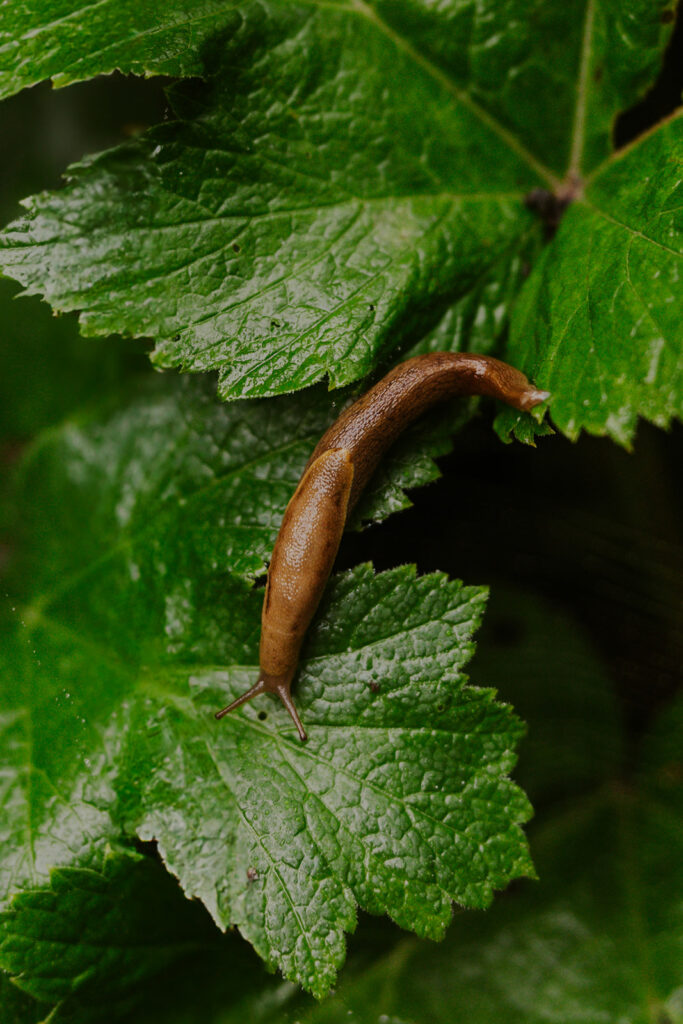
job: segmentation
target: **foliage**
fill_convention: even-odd
[[[121,66],[125,70],[205,75],[205,87],[178,85],[169,94],[177,119],[151,129],[136,140],[70,168],[67,188],[26,200],[26,214],[5,232],[0,262],[31,293],[44,294],[57,311],[78,309],[86,335],[120,332],[154,337],[157,364],[218,372],[223,397],[270,395],[301,388],[327,376],[334,388],[360,378],[401,348],[419,342],[445,316],[458,325],[448,332],[451,347],[466,346],[478,319],[506,320],[499,287],[481,284],[512,278],[506,301],[518,291],[525,265],[540,245],[542,227],[525,207],[525,197],[543,187],[575,201],[559,235],[536,266],[513,313],[509,356],[552,392],[556,426],[574,438],[582,428],[629,442],[639,414],[665,425],[682,410],[675,376],[682,360],[674,306],[681,254],[680,191],[681,121],[677,116],[615,161],[609,138],[613,118],[651,82],[670,31],[670,0],[637,0],[623,9],[606,0],[564,5],[501,3],[480,10],[456,0],[436,8],[422,0],[385,3],[231,3],[224,7],[206,1],[190,12],[173,2],[157,22],[155,4],[96,4],[82,12],[59,0],[53,13],[39,5],[3,10],[0,30],[41,47],[41,58],[10,59],[4,92],[50,74],[63,82]],[[467,296],[476,306],[475,316],[457,316]],[[151,26],[132,34],[141,14]],[[528,438],[527,419],[518,428]]]
[[[2,745],[7,777],[0,877],[7,893],[45,880],[50,866],[101,865],[102,850],[119,834],[158,839],[160,852],[189,895],[199,896],[222,926],[237,925],[267,960],[322,995],[344,957],[343,930],[354,928],[356,902],[433,938],[444,934],[453,899],[470,906],[488,905],[493,889],[531,868],[519,825],[530,813],[525,798],[507,778],[520,725],[489,691],[466,688],[460,669],[471,653],[470,636],[478,624],[485,592],[404,568],[376,576],[367,565],[336,579],[303,656],[296,696],[312,736],[302,748],[283,709],[249,707],[219,728],[210,714],[243,689],[256,667],[261,595],[245,582],[262,573],[289,495],[326,420],[325,396],[223,406],[203,383],[162,376],[141,386],[128,402],[116,403],[108,414],[53,430],[32,448],[24,462],[17,502],[22,547],[9,578],[14,605],[5,618],[0,659],[3,694]],[[376,494],[375,515],[385,514],[381,496]]]
[[[366,562],[333,576],[303,651],[295,695],[311,739],[301,746],[282,707],[265,699],[218,724],[211,715],[255,678],[263,576],[287,500],[319,435],[369,379],[404,355],[444,348],[501,354],[552,392],[549,413],[556,430],[574,441],[583,430],[631,446],[639,416],[665,428],[683,413],[679,286],[683,120],[679,109],[621,151],[613,149],[614,118],[643,95],[657,74],[673,22],[672,0],[578,0],[571,4],[410,0],[169,0],[101,0],[78,7],[66,0],[0,6],[0,96],[51,78],[58,87],[112,72],[177,76],[166,88],[171,116],[69,166],[64,187],[54,190],[57,145],[35,145],[30,169],[6,172],[2,207],[34,190],[0,238],[0,267],[56,313],[80,313],[56,320],[2,283],[0,446],[1,481],[0,730],[0,1017],[21,1024],[88,1024],[102,1019],[154,1023],[451,1021],[682,1021],[680,696],[661,712],[635,756],[604,666],[573,621],[521,592],[501,597],[524,624],[526,640],[510,659],[485,638],[466,677],[488,590],[404,565],[377,573]],[[378,472],[350,526],[378,523],[411,504],[406,491],[428,483],[475,404],[460,403],[409,431]],[[529,441],[552,430],[542,417],[505,411],[495,420],[499,436]],[[511,775],[524,725],[491,684],[528,720],[530,732],[516,776],[540,811],[530,834],[538,884],[523,829],[532,806]],[[527,876],[484,916],[495,891]],[[329,995],[359,923],[339,987]],[[470,499],[464,493],[452,505],[455,521]]]
[[[195,905],[185,902],[160,866],[122,851],[107,856],[100,871],[56,871],[50,889],[19,897],[3,926],[0,959],[21,973],[20,986],[48,1007],[58,1001],[53,1022],[101,1020],[97,993],[106,987],[110,1018],[176,1024],[197,1020],[197,1004],[207,1024],[229,1024],[233,1021],[378,1024],[387,1020],[445,1023],[465,1014],[474,1021],[577,1020],[680,1021],[681,910],[679,901],[681,852],[680,699],[660,713],[642,744],[635,773],[625,782],[616,702],[600,663],[576,624],[517,594],[503,598],[498,609],[528,625],[530,640],[515,649],[518,674],[511,687],[529,718],[531,736],[549,729],[553,713],[575,724],[568,732],[556,731],[553,743],[524,743],[520,767],[532,797],[544,807],[530,837],[541,880],[504,897],[487,914],[459,914],[441,945],[405,936],[364,916],[351,944],[349,965],[333,998],[320,1004],[299,994],[294,986],[267,975],[236,936],[219,936]],[[554,704],[549,701],[543,663],[544,643],[570,664],[578,692],[562,687]],[[544,771],[554,771],[558,762],[564,766],[565,805],[542,803],[549,784]],[[507,648],[493,644],[484,659],[495,679],[504,679],[508,671]],[[578,748],[595,749],[601,740],[591,772],[570,770]],[[55,951],[50,959],[44,954],[47,920]],[[121,910],[136,885],[135,914]],[[581,701],[599,710],[592,716],[578,713]],[[132,950],[121,937],[136,936]],[[45,977],[45,961],[52,963],[52,973]]]

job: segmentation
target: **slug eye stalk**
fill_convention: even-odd
[[[300,738],[303,743],[307,740],[307,735],[292,699],[290,689],[290,684],[281,682],[269,685],[265,679],[261,677],[252,687],[224,708],[216,713],[214,717],[219,720],[243,704],[264,693],[271,693],[277,695],[285,706],[297,729]]]

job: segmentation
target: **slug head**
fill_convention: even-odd
[[[297,729],[300,738],[303,743],[308,739],[291,696],[291,690],[292,674],[280,676],[271,676],[266,673],[262,672],[254,685],[225,708],[215,714],[215,719],[220,719],[241,705],[264,693],[271,693],[278,696],[290,715]]]
[[[536,388],[521,371],[497,360],[489,359],[487,363],[488,393],[495,397],[504,401],[519,411],[528,411],[550,398],[550,392]]]
[[[522,392],[519,397],[516,407],[521,411],[528,411],[550,398],[551,392],[537,389],[529,385],[526,391]]]

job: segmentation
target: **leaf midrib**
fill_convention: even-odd
[[[590,64],[592,55],[592,40],[596,0],[587,0],[585,11],[577,88],[577,94],[570,150],[570,157],[568,175],[580,176],[584,148]]]
[[[206,739],[204,745],[213,764],[217,777],[226,787],[239,816],[243,823],[251,832],[267,857],[297,924],[300,933],[307,947],[310,960],[311,977],[316,978],[316,958],[311,945],[308,928],[306,928],[277,864],[276,859],[268,848],[261,835],[242,809],[240,802],[235,795],[237,790],[235,786],[228,786],[222,772],[227,770],[227,763],[225,759],[219,763],[210,742]]]
[[[413,827],[422,835],[417,821],[423,819],[459,839],[470,841],[467,827],[463,830],[458,830],[449,822],[436,818],[418,804],[414,804],[400,794],[392,792],[390,788],[382,788],[376,784],[356,774],[349,768],[332,763],[314,754],[309,745],[305,747],[293,740],[267,729],[254,720],[236,716],[229,722],[232,728],[240,727],[245,721],[252,731],[260,734],[272,743],[284,757],[281,744],[286,745],[296,755],[302,756],[327,769],[346,776],[362,788],[366,787],[384,800],[402,806]],[[468,879],[468,885],[484,885],[490,894],[492,887],[485,879],[475,879]],[[499,772],[497,779],[501,784],[510,779],[505,773]],[[495,833],[487,838],[482,845],[486,846],[499,835]],[[435,858],[437,856],[428,840],[421,836]],[[514,822],[512,827],[519,829],[523,821]],[[336,817],[332,809],[325,805],[329,813]],[[384,727],[383,732],[390,732],[392,727]],[[453,899],[459,898],[441,889]],[[479,823],[474,820],[473,827]],[[288,764],[290,758],[285,758]],[[210,747],[207,739],[206,746]]]

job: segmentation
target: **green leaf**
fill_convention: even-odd
[[[613,0],[579,0],[564,4],[507,0],[481,7],[456,0],[435,5],[427,0],[377,0],[372,6],[412,51],[441,70],[456,89],[463,92],[509,134],[510,145],[523,146],[550,170],[562,175],[568,168],[586,173],[610,153],[613,119],[640,97],[655,78],[672,25],[675,0],[632,0],[626,5]]]
[[[661,742],[668,770],[658,778],[654,801],[649,772],[640,788],[613,781],[571,803],[563,812],[553,814],[531,842],[541,883],[502,899],[485,915],[467,915],[456,920],[444,943],[436,948],[409,938],[397,944],[388,955],[340,986],[337,996],[320,1007],[293,1014],[291,1019],[309,1024],[368,1024],[428,1021],[441,1024],[463,1019],[479,1024],[505,1020],[506,1024],[573,1024],[577,1021],[619,1021],[625,1024],[678,1024],[683,1018],[683,903],[683,833],[680,826],[683,793],[680,751],[681,700],[648,744],[651,759]],[[675,747],[678,756],[672,765],[665,752]]]
[[[120,849],[107,855],[101,870],[66,868],[53,870],[48,886],[17,895],[7,912],[0,917],[0,962],[8,972],[0,975],[0,1017],[4,1024],[37,1024],[48,1019],[51,1024],[101,1024],[106,1005],[106,1021],[188,1024],[197,1022],[198,1006],[204,1023],[223,1020],[227,1006],[235,1010],[246,1004],[254,1004],[249,1019],[254,1020],[298,991],[293,984],[269,978],[257,957],[236,934],[221,935],[204,908],[185,898],[176,880],[155,860]]]
[[[17,571],[45,594],[63,591],[62,574],[80,569],[88,586],[99,570],[104,539],[112,537],[112,555],[125,556],[124,597],[135,591],[138,575],[153,553],[153,570],[172,552],[179,562],[209,572],[226,572],[249,579],[264,574],[285,507],[316,444],[348,395],[332,407],[321,389],[275,402],[236,403],[227,409],[215,400],[214,387],[205,380],[185,380],[159,376],[139,382],[128,401],[110,400],[108,413],[86,415],[66,422],[62,428],[39,439],[28,455],[21,484],[27,496],[37,486],[42,494],[41,504],[28,501],[18,529],[38,533],[42,544],[38,552],[29,546]],[[461,426],[472,407],[455,401],[437,418],[418,424],[389,455],[358,508],[363,520],[378,521],[410,503],[403,488],[421,486],[439,475],[431,457],[448,451],[447,429]]]
[[[452,901],[483,907],[512,877],[532,871],[520,825],[529,815],[528,801],[508,777],[521,727],[508,706],[496,703],[492,691],[468,687],[460,669],[473,652],[470,638],[480,620],[486,592],[435,575],[418,578],[409,566],[376,576],[367,565],[333,579],[304,649],[295,695],[311,739],[301,746],[283,708],[265,699],[218,724],[210,714],[243,689],[256,670],[261,594],[239,578],[261,573],[286,503],[327,411],[319,393],[262,403],[219,404],[202,382],[160,377],[106,418],[67,423],[34,445],[23,471],[20,510],[24,552],[13,568],[14,607],[6,608],[0,663],[3,714],[2,757],[7,766],[2,806],[0,869],[3,892],[37,886],[54,866],[100,869],[107,845],[122,833],[157,840],[164,860],[190,896],[200,896],[222,928],[235,924],[265,960],[319,995],[328,989],[344,957],[344,931],[354,928],[357,904],[425,935],[441,937],[452,915]]]
[[[567,769],[574,796],[567,804],[542,811],[531,835],[541,880],[503,896],[487,914],[459,914],[442,945],[400,936],[377,918],[363,918],[351,941],[350,960],[334,996],[322,1006],[255,968],[235,944],[206,948],[200,959],[189,954],[167,975],[151,978],[127,1024],[194,1024],[200,1011],[203,1024],[231,1024],[247,1020],[254,1024],[383,1024],[387,1022],[449,1024],[454,1020],[522,1022],[556,1020],[563,1024],[584,1020],[641,1024],[679,1022],[683,931],[681,926],[680,821],[683,796],[680,743],[683,703],[680,696],[651,728],[642,747],[637,785],[618,783],[612,751],[617,714],[603,670],[568,620],[526,599],[514,607],[504,596],[495,604],[486,618],[487,646],[497,636],[508,639],[508,693],[529,713],[529,738],[521,747],[520,771],[541,793],[543,762],[552,773],[557,757]],[[569,737],[557,732],[552,694],[547,693],[546,645],[555,651],[555,673],[567,662],[567,682],[560,678],[553,695],[569,716]],[[572,748],[598,747],[605,736],[608,756],[596,748],[590,773],[572,771]],[[475,662],[501,676],[502,642],[498,654],[485,659],[481,650]],[[568,693],[573,676],[579,694]],[[75,1017],[72,1024],[86,1024],[87,1018]],[[515,632],[520,643],[509,645]]]
[[[683,164],[683,116],[676,116],[638,144],[611,160],[588,184],[584,197],[570,208],[556,238],[537,265],[515,309],[508,352],[510,359],[530,372],[538,383],[552,391],[551,410],[554,423],[574,440],[582,429],[628,444],[634,435],[638,414],[663,427],[683,414],[683,353],[680,328],[680,278],[683,271],[683,231],[681,171]],[[500,417],[501,430],[510,431],[520,418],[506,410]]]
[[[336,7],[346,19],[367,19],[448,85],[451,91],[499,123],[509,134],[510,144],[521,143],[560,174],[572,154],[588,170],[607,155],[614,116],[642,95],[655,76],[670,32],[674,7],[672,0],[634,0],[625,8],[611,0],[587,0],[565,5],[536,3],[531,10],[520,0],[481,9],[457,0],[435,6],[426,0],[374,0],[354,3],[341,1]],[[199,0],[189,6],[184,0],[169,0],[162,8],[148,0],[103,0],[83,6],[66,0],[30,0],[19,7],[9,4],[0,9],[0,97],[50,77],[57,87],[118,69],[128,73],[200,76],[211,70],[204,58],[217,36],[238,31],[250,4],[233,0]],[[275,13],[279,8],[305,11],[305,5],[283,2],[266,5]],[[326,4],[312,3],[328,11]]]
[[[165,967],[195,951],[207,952],[219,945],[220,936],[202,907],[183,898],[176,881],[155,862],[129,853],[107,856],[101,872],[74,868],[57,869],[51,874],[49,887],[31,890],[15,897],[9,910],[0,917],[0,963],[19,989],[43,1003],[58,1004],[57,1020],[68,1019],[76,1012],[80,1019],[102,1020],[102,1007],[106,1004],[108,1019],[118,1019],[139,997],[140,993]]]
[[[17,989],[8,975],[0,970],[0,1011],[3,1021],[7,1021],[13,1024],[40,1024],[44,1019],[42,1008],[33,1000]]]
[[[0,974],[0,1013],[5,1024],[102,1024],[105,1004],[107,1024],[198,1024],[226,1024],[227,1019],[282,1022],[280,1006],[291,1003],[300,992],[293,984],[269,976],[258,958],[236,933],[222,936],[204,910],[200,925],[187,908],[192,908],[199,918],[199,905],[188,902],[160,864],[149,874],[147,887],[131,884],[125,872],[112,879],[105,863],[105,872],[63,868],[53,873],[59,882],[58,888],[35,890],[19,898],[7,917],[6,938],[0,956],[13,962],[17,974]],[[47,1001],[37,1001],[20,990],[19,985],[44,991]],[[158,925],[168,924],[171,941],[166,943]],[[51,991],[60,996],[55,1004],[48,998]],[[134,919],[140,929],[137,935],[130,928]],[[106,915],[98,925],[93,919],[102,912]],[[149,915],[162,913],[157,922]]]
[[[0,258],[6,271],[60,310],[80,309],[82,330],[94,336],[117,331],[153,337],[157,364],[218,372],[223,397],[270,395],[303,387],[326,376],[334,387],[359,379],[398,350],[473,347],[486,351],[503,335],[510,306],[540,242],[540,229],[522,203],[529,190],[542,186],[578,197],[564,229],[533,277],[517,312],[508,358],[550,382],[559,427],[572,437],[582,427],[627,441],[640,413],[662,423],[679,411],[678,403],[659,395],[661,377],[643,386],[639,375],[648,359],[622,343],[631,326],[615,325],[621,341],[596,375],[588,324],[574,317],[571,336],[563,339],[570,299],[609,319],[614,292],[575,272],[574,257],[585,263],[584,237],[604,211],[599,182],[609,182],[610,130],[617,112],[634,101],[653,79],[671,29],[671,0],[635,0],[626,11],[609,0],[567,5],[500,4],[481,12],[455,0],[437,7],[419,0],[369,4],[242,3],[224,10],[219,32],[213,5],[179,13],[173,4],[148,36],[130,38],[127,4],[115,22],[107,2],[49,22],[36,9],[26,14],[29,37],[53,42],[49,58],[59,62],[61,30],[69,32],[63,67],[71,75],[77,48],[83,74],[110,69],[114,55],[122,67],[198,72],[185,45],[190,35],[207,86],[179,85],[170,94],[179,120],[154,128],[141,139],[71,168],[67,189],[28,200],[26,216],[7,229]],[[533,439],[532,420],[506,417],[500,430]],[[639,300],[658,317],[660,293],[648,283]],[[163,69],[138,51],[160,37]],[[633,179],[640,182],[646,171],[634,152]],[[644,330],[643,347],[650,352],[656,328]],[[597,175],[582,199],[582,180],[589,173]],[[174,43],[166,37],[175,22],[182,25]],[[665,213],[654,194],[652,218]],[[146,4],[136,17],[153,18]],[[539,285],[547,269],[553,283]]]
[[[112,337],[105,348],[81,337],[75,317],[53,317],[48,306],[36,299],[15,301],[19,288],[11,281],[0,279],[0,459],[4,463],[2,448],[13,457],[18,445],[65,416],[70,411],[115,390],[130,373],[147,365],[147,358],[138,346]],[[86,117],[76,95],[60,97],[60,103],[55,107],[53,94],[38,88],[0,105],[0,135],[8,140],[13,156],[0,166],[0,215],[3,219],[16,214],[18,202],[27,190],[58,182],[66,151],[77,152],[88,138]],[[98,121],[99,137],[120,137],[115,107],[100,113]],[[4,466],[0,471],[0,491],[5,489],[7,475]],[[0,21],[9,14],[7,5],[0,7]]]
[[[520,201],[526,191],[542,182],[533,160],[513,146],[471,106],[454,97],[448,84],[395,41],[393,33],[356,10],[247,5],[237,27],[215,41],[210,87],[178,86],[171,96],[181,120],[155,128],[138,140],[71,169],[69,186],[59,194],[36,197],[27,204],[27,216],[6,232],[2,265],[32,293],[41,292],[57,310],[81,309],[82,331],[92,335],[121,331],[155,338],[157,364],[217,372],[224,397],[271,395],[310,385],[326,375],[335,388],[360,378],[397,347],[416,340],[507,251],[528,235],[533,220]],[[306,75],[292,61],[292,54],[307,54]]]
[[[201,75],[204,69],[198,51],[203,39],[234,17],[233,8],[238,5],[221,0],[166,0],[162,8],[149,0],[90,0],[84,5],[65,0],[30,0],[20,5],[3,5],[0,9],[0,98],[48,78],[58,87],[117,70],[136,74]]]
[[[502,248],[497,259],[468,290],[461,298],[451,304],[437,324],[406,353],[406,357],[434,351],[457,350],[471,350],[484,354],[495,354],[499,352],[507,332],[510,313],[519,292],[542,248],[537,225],[531,222],[525,235],[514,238],[510,248]]]

